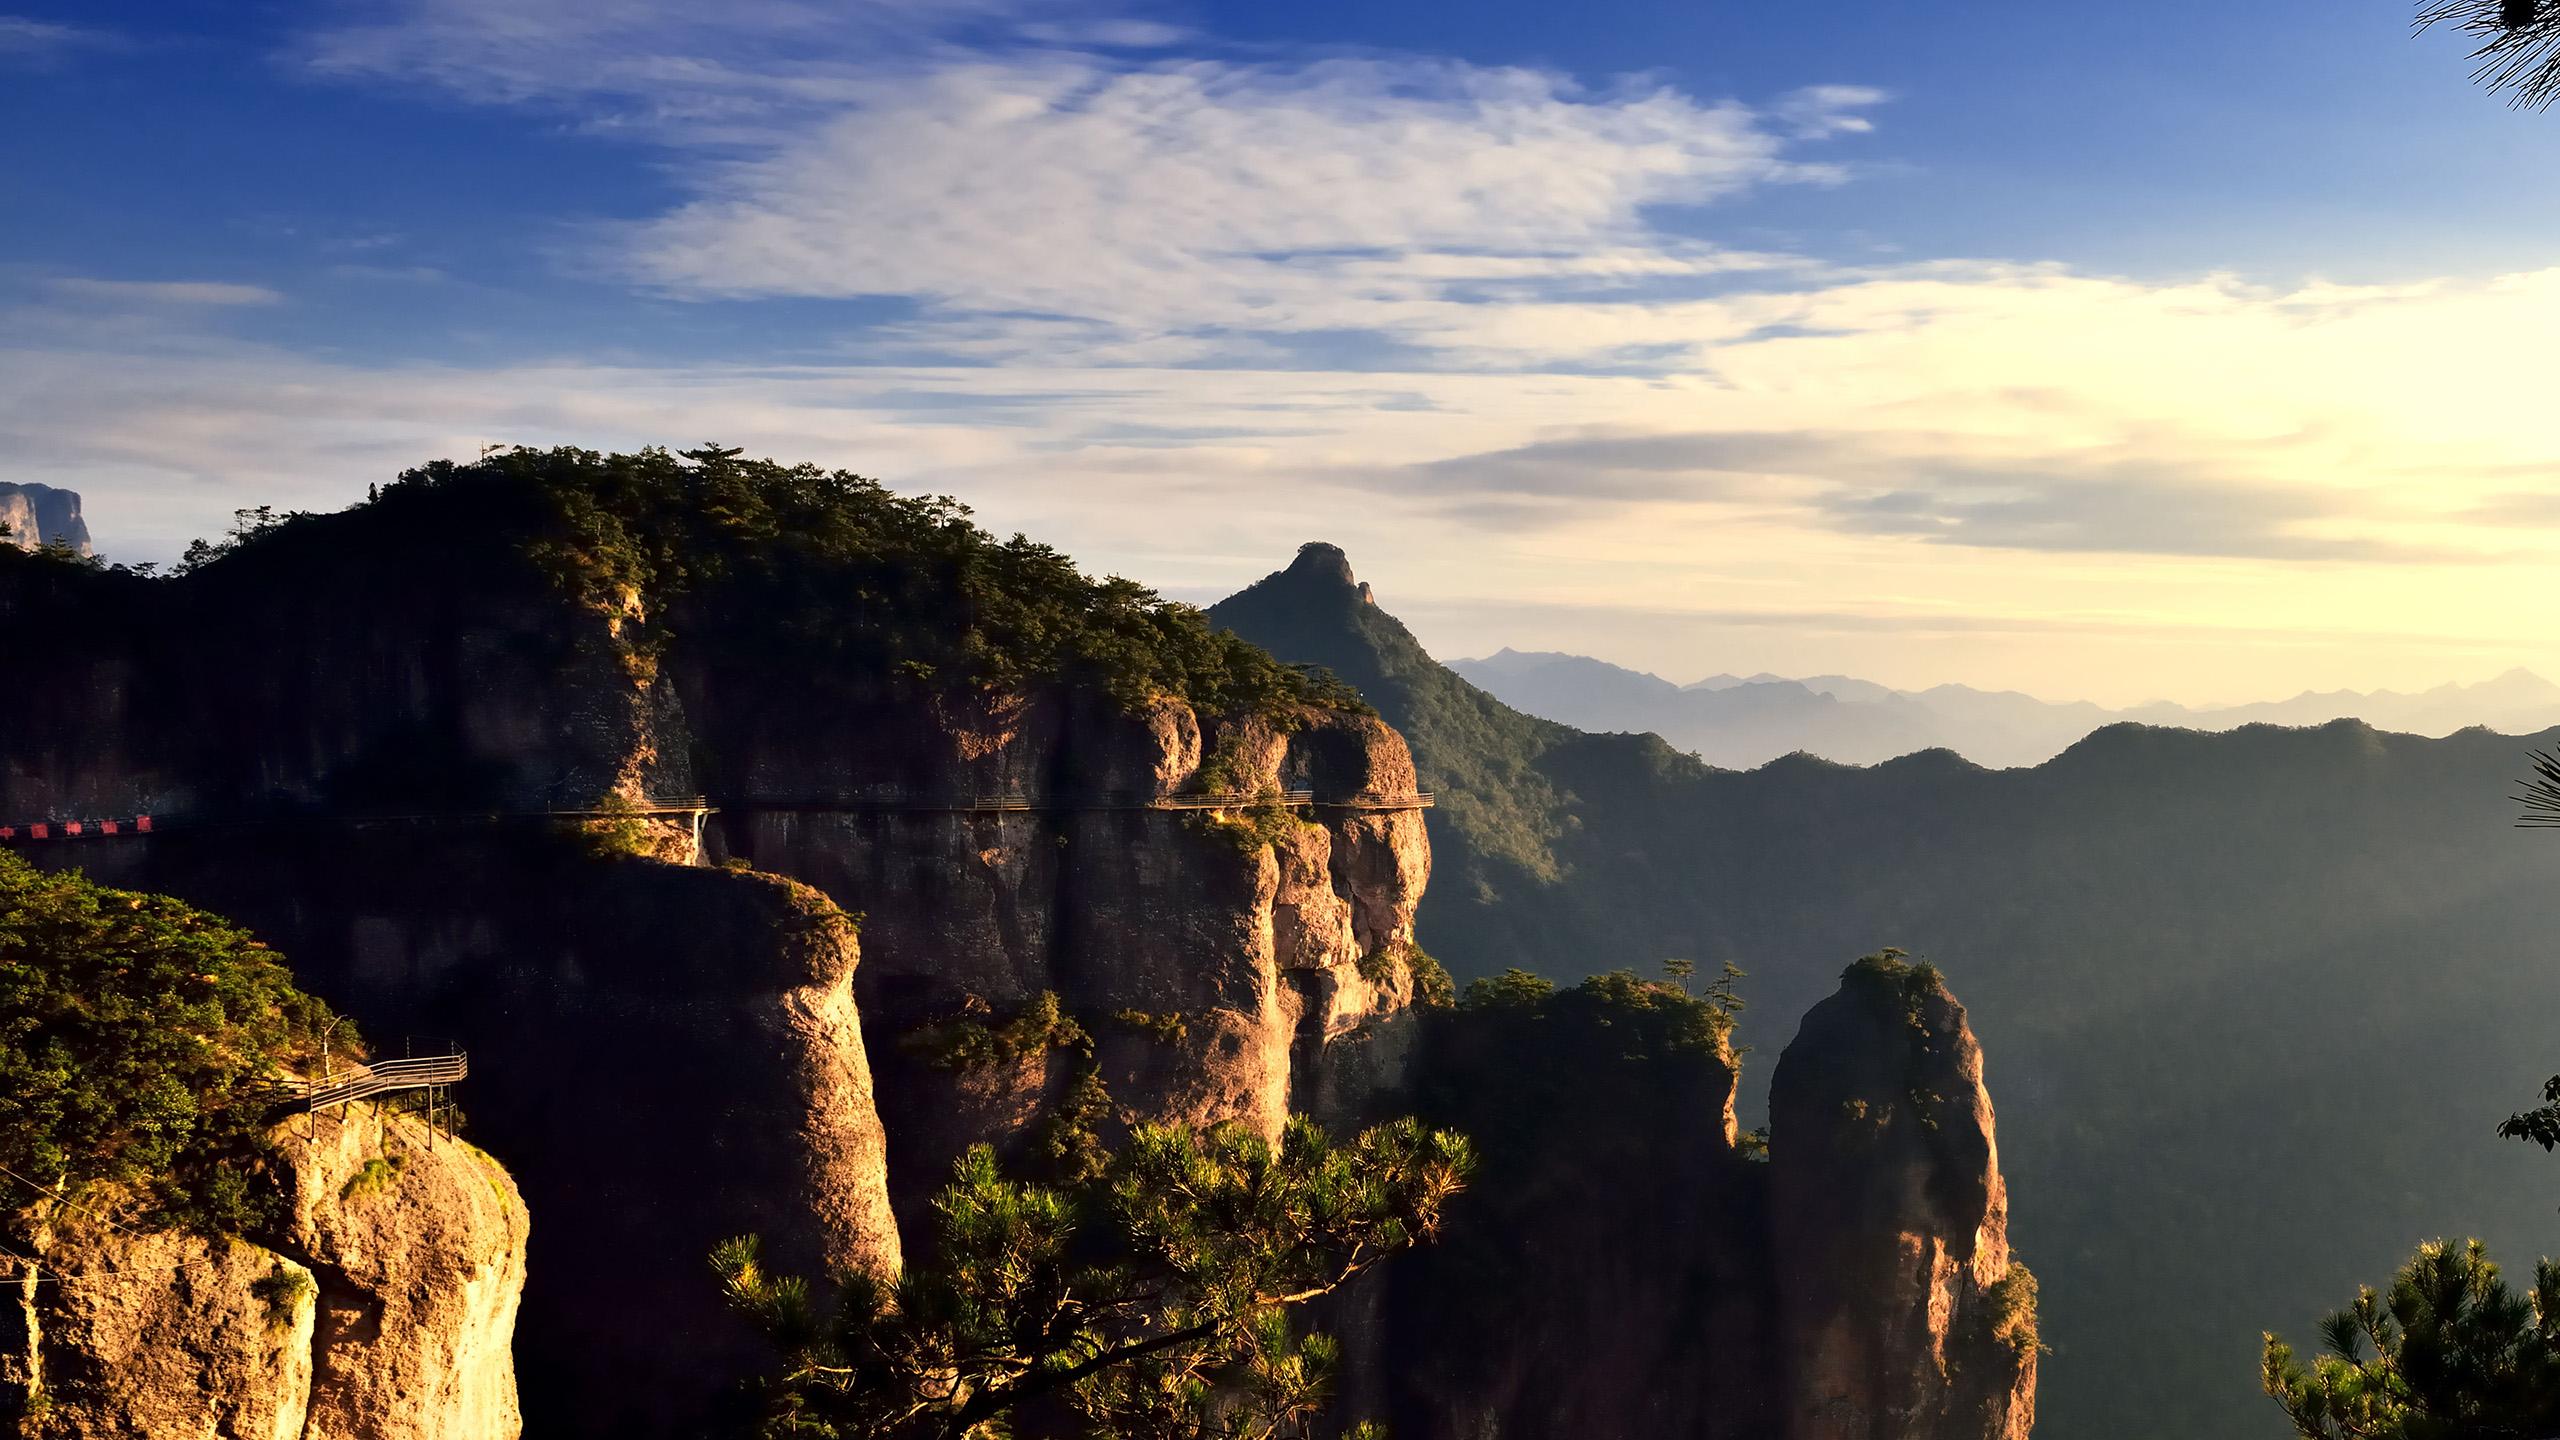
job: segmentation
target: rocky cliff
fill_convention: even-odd
[[[1355,1400],[1392,1417],[1395,1434],[1441,1440],[1543,1437],[1746,1440],[2022,1440],[2032,1426],[2037,1348],[2032,1277],[2009,1261],[2004,1194],[1979,1050],[1963,1012],[1935,972],[1884,955],[1853,965],[1778,1060],[1774,1085],[1788,1098],[1765,1136],[1740,1135],[1732,1108],[1741,1059],[1674,991],[1620,974],[1536,1000],[1477,998],[1425,1026],[1411,1099],[1434,1121],[1464,1126],[1481,1139],[1485,1173],[1443,1241],[1394,1268],[1355,1362]]]
[[[79,556],[91,555],[91,538],[82,515],[80,496],[75,492],[35,483],[0,482],[0,542],[28,551],[53,543],[66,546]]]
[[[1643,985],[1561,1019],[1474,1005],[1422,1022],[1413,1002],[1432,969],[1412,940],[1432,861],[1405,741],[1362,706],[1116,581],[1088,581],[1040,547],[981,536],[953,511],[805,470],[560,452],[424,473],[344,515],[296,519],[173,581],[0,553],[0,687],[16,698],[0,760],[0,822],[151,814],[154,823],[27,852],[232,914],[290,955],[303,982],[380,1035],[454,1036],[471,1050],[470,1134],[513,1171],[535,1216],[517,1346],[527,1431],[543,1436],[696,1434],[717,1424],[759,1347],[720,1306],[703,1258],[725,1236],[757,1232],[781,1269],[896,1274],[954,1155],[981,1140],[1032,1163],[1144,1123],[1420,1112],[1478,1136],[1491,1167],[1457,1233],[1346,1304],[1348,1400],[1417,1436],[1800,1436],[1789,1336],[1838,1330],[1777,1255],[1798,1237],[1849,1264],[1868,1219],[1961,1260],[1888,1298],[1866,1352],[1924,1374],[1989,1375],[1972,1332],[1902,1315],[2003,1283],[1997,1216],[1873,1205],[1808,1238],[1776,1234],[1771,1189],[1789,1154],[1849,1154],[1829,1112],[1787,1122],[1768,1166],[1734,1133],[1735,1055]],[[1986,1148],[1890,1158],[1936,1185],[2000,1188]],[[1634,1049],[1613,1004],[1679,1023]],[[1970,1050],[1959,1009],[1926,1013],[1932,1043]]]
[[[1960,1006],[1934,972],[1886,953],[1851,966],[1839,991],[1809,1012],[1771,1080],[1770,1248],[1778,1273],[1779,1343],[1788,1360],[1790,1440],[2023,1440],[2033,1425],[2037,1344],[2033,1276],[2010,1259],[2007,1204],[1980,1050]]]
[[[522,1432],[511,1341],[526,1271],[527,1211],[507,1172],[481,1150],[405,1118],[358,1105],[339,1117],[280,1133],[290,1218],[279,1232],[250,1239],[208,1239],[184,1231],[134,1232],[90,1211],[57,1211],[30,1302],[12,1318],[10,1370],[38,1379],[39,1402],[18,1427],[27,1440],[126,1440],[130,1437],[220,1437],[224,1440],[511,1440]]]
[[[865,527],[907,525],[904,503],[825,491],[798,529],[841,525],[842,548],[710,581],[700,552],[683,582],[625,583],[642,540],[562,534],[553,479],[480,473],[468,484],[394,487],[377,506],[295,522],[173,582],[40,561],[0,565],[0,681],[26,701],[0,754],[0,817],[154,816],[154,829],[31,854],[230,913],[291,954],[301,979],[378,1034],[454,1035],[472,1050],[474,1136],[509,1163],[539,1217],[520,1337],[528,1424],[543,1435],[671,1433],[708,1422],[756,1343],[720,1306],[703,1258],[722,1237],[756,1231],[792,1270],[896,1272],[906,1228],[965,1144],[988,1139],[1018,1154],[1071,1092],[1091,1144],[1145,1120],[1281,1122],[1293,1109],[1350,1114],[1393,1078],[1409,1025],[1411,917],[1429,870],[1409,757],[1395,732],[1204,628],[986,539],[942,563],[946,521],[879,543]],[[953,645],[952,620],[1063,595],[1050,613]],[[1111,630],[1024,674],[1021,657],[1098,609]],[[1045,1005],[1063,1022],[998,1053],[945,1043],[968,1028],[1011,1034]],[[679,471],[668,503],[694,504],[699,473]]]

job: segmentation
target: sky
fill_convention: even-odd
[[[2412,33],[2406,2],[1725,4],[1723,0],[1089,3],[1085,0],[273,0],[225,5],[0,2],[0,478],[76,488],[110,559],[166,560],[246,506],[335,509],[410,466],[499,444],[732,445],[965,499],[987,524],[1204,603],[1330,539],[1437,654],[1568,649],[1663,673],[1848,673],[1912,687],[1952,680],[2064,698],[2230,702],[2318,688],[2420,687],[2525,665],[2560,675],[2560,632],[2543,621],[2559,548],[2560,116],[2515,111],[2470,84],[2462,36]]]

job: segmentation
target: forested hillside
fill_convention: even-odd
[[[2264,1436],[2280,1420],[2255,1383],[2258,1332],[2300,1330],[2360,1280],[2391,1270],[2416,1235],[2483,1235],[2499,1254],[2549,1251],[2560,1173],[2491,1130],[2552,1068],[2560,993],[2560,848],[2511,827],[2510,791],[2537,740],[2470,731],[2437,740],[2379,733],[2359,723],[2210,734],[2116,725],[2037,768],[1991,772],[1939,751],[1864,769],[1793,758],[1750,772],[1712,771],[1650,737],[1587,736],[1515,713],[1434,664],[1324,546],[1211,613],[1286,660],[1324,662],[1356,685],[1409,737],[1423,781],[1442,793],[1432,821],[1439,874],[1420,914],[1421,938],[1462,977],[1516,964],[1560,977],[1678,957],[1749,969],[1742,1041],[1768,1051],[1790,1038],[1751,1020],[1799,1015],[1825,988],[1840,955],[1896,944],[1941,963],[1964,989],[1993,1065],[2020,1247],[2043,1276],[2048,1344],[2040,1433],[2063,1440]]]

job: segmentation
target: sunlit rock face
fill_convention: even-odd
[[[812,883],[861,916],[865,962],[857,984],[881,1084],[900,1209],[912,1222],[965,1146],[989,1139],[1009,1149],[1077,1075],[1083,1060],[1065,1051],[954,1072],[912,1052],[908,1042],[938,1022],[1017,1015],[1045,992],[1092,1035],[1094,1062],[1113,1102],[1110,1124],[1244,1122],[1273,1135],[1292,1111],[1352,1114],[1394,1077],[1412,978],[1393,958],[1407,944],[1430,864],[1419,811],[1354,808],[1414,794],[1411,761],[1399,737],[1371,717],[1316,711],[1275,719],[1205,716],[1170,700],[1141,715],[1041,696],[961,713],[810,715],[802,727],[760,704],[756,739],[737,745],[766,794],[1021,796],[1037,808],[1015,812],[742,810],[715,822],[715,849]],[[1278,810],[1152,810],[1132,799],[1199,790],[1205,762],[1220,793],[1311,792],[1315,804]],[[708,697],[688,710],[716,734],[724,720]]]
[[[28,551],[58,544],[83,557],[92,554],[91,536],[82,514],[81,497],[76,492],[36,483],[0,482],[0,542]]]
[[[290,1217],[277,1233],[218,1240],[183,1232],[135,1233],[67,1212],[49,1234],[31,1318],[42,1402],[18,1428],[30,1440],[96,1440],[206,1435],[313,1440],[513,1440],[522,1433],[512,1341],[526,1272],[527,1211],[509,1175],[485,1151],[362,1105],[278,1132]]]
[[[1863,962],[1849,971],[1839,992],[1810,1011],[1772,1078],[1771,1232],[1784,1351],[1790,1370],[1790,1440],[1950,1440],[2026,1436],[2033,1425],[2036,1358],[2032,1283],[2011,1265],[2007,1207],[1981,1053],[1960,1005],[1932,970]]]

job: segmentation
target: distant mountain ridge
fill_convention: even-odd
[[[1435,873],[1418,915],[1418,938],[1463,978],[1515,965],[1566,980],[1623,966],[1655,973],[1668,956],[1747,969],[1742,1038],[1768,1052],[1829,983],[1844,958],[1896,944],[1943,965],[1965,995],[1990,1062],[2018,1252],[2044,1282],[2037,1434],[2045,1440],[2257,1440],[2276,1418],[2255,1380],[2261,1330],[2300,1330],[2427,1235],[2478,1235],[2499,1251],[2545,1253],[2559,1175],[2546,1157],[2491,1134],[2560,1060],[2546,1017],[2560,1011],[2560,850],[2509,827],[2526,749],[2560,739],[2469,730],[2429,740],[2345,719],[2306,729],[2252,723],[2223,733],[2109,722],[2033,768],[1989,769],[1939,748],[1863,768],[1796,754],[1748,771],[1718,770],[1650,733],[1592,734],[1518,710],[1434,660],[1330,546],[1311,546],[1296,563],[1210,609],[1211,617],[1289,661],[1325,664],[1361,690],[1405,737],[1439,808],[1428,813]],[[1589,683],[1659,695],[1651,686],[1593,671]],[[1742,1080],[1746,1107],[1765,1091],[1756,1056]]]
[[[2201,709],[2163,701],[2121,710],[1949,683],[1911,692],[1848,676],[1715,675],[1687,686],[1583,655],[1504,649],[1487,657],[1450,662],[1451,671],[1524,712],[1590,731],[1649,731],[1721,768],[1748,769],[1798,751],[1845,763],[1870,764],[1926,749],[1946,748],[1980,764],[2002,768],[2042,763],[2104,725],[2126,722],[2203,730],[2226,730],[2249,724],[2314,725],[2352,717],[2386,730],[2439,737],[2473,725],[2519,734],[2560,725],[2560,687],[2521,667],[2473,684],[2449,683],[2418,692],[2309,691],[2284,700]]]

